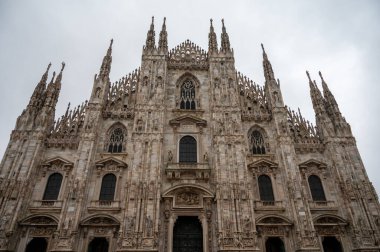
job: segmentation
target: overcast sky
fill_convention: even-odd
[[[49,62],[53,62],[51,70],[59,71],[61,61],[66,62],[61,93],[57,107],[56,117],[61,115],[70,101],[72,105],[77,105],[90,97],[94,74],[98,72],[110,40],[114,39],[111,80],[115,81],[138,67],[141,62],[141,53],[152,16],[155,16],[156,39],[161,28],[163,17],[167,16],[167,26],[170,49],[188,38],[206,50],[208,43],[209,19],[213,18],[220,46],[221,18],[225,19],[226,26],[235,55],[236,68],[258,83],[263,85],[262,57],[260,43],[264,43],[276,75],[280,80],[285,103],[293,109],[300,107],[305,118],[315,122],[305,70],[309,70],[312,77],[321,85],[317,71],[321,70],[340,107],[341,111],[351,126],[368,173],[378,192],[380,191],[380,172],[376,159],[379,149],[380,132],[379,128],[380,102],[379,95],[380,87],[380,1],[330,1],[267,1],[220,1],[193,1],[166,0],[155,1],[79,0],[44,1],[40,0],[28,1],[0,0],[0,138],[0,157],[2,157],[18,116],[26,106],[35,87]]]

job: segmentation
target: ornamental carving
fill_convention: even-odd
[[[183,192],[176,195],[176,205],[187,205],[192,206],[201,204],[200,203],[200,197],[198,194],[189,192]]]
[[[199,47],[189,40],[185,41],[173,49],[169,53],[168,68],[175,69],[186,69],[203,70],[207,70],[209,67],[207,52]]]

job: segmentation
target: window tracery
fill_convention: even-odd
[[[195,110],[196,108],[196,104],[195,87],[194,82],[191,80],[188,79],[184,81],[181,87],[180,96],[181,101],[180,102],[180,109]]]
[[[254,130],[251,134],[250,139],[251,150],[252,154],[256,155],[265,154],[266,152],[265,144],[264,139],[262,135],[258,130]]]
[[[110,130],[108,135],[108,139],[105,147],[107,152],[112,153],[118,153],[125,152],[125,145],[126,135],[126,131],[124,127],[120,125],[117,125]]]

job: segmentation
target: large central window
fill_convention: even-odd
[[[194,137],[190,136],[186,136],[182,137],[179,143],[179,162],[194,163],[198,162],[197,161],[197,143]]]
[[[195,94],[195,86],[192,80],[185,80],[181,87],[181,96],[180,109],[194,110],[196,109]]]

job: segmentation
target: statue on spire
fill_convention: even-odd
[[[224,23],[224,19],[222,19],[222,26],[221,43],[221,51],[226,52],[231,50],[230,48],[230,44],[229,37],[226,31],[226,29]]]
[[[167,52],[168,50],[167,32],[166,29],[166,17],[164,17],[164,23],[163,21],[162,29],[160,33],[159,38],[158,49],[161,51]]]
[[[210,24],[209,41],[209,46],[208,50],[210,53],[213,52],[217,52],[218,50],[217,39],[216,34],[214,30],[213,23],[212,25],[213,20],[211,18],[210,20]]]
[[[155,48],[155,39],[154,22],[154,17],[152,17],[152,20],[149,31],[148,30],[147,35],[145,49],[151,50]]]

